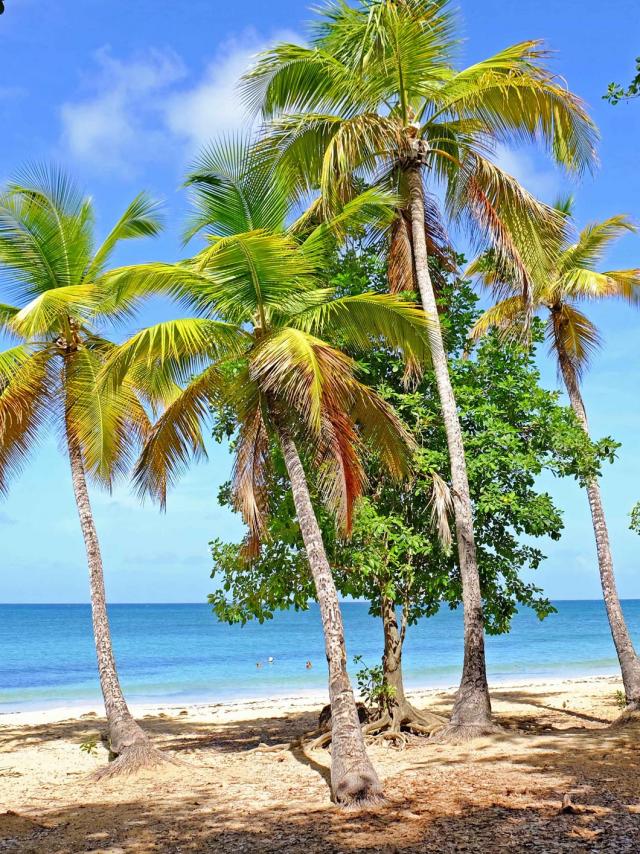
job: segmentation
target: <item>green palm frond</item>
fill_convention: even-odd
[[[200,426],[208,415],[212,404],[216,402],[216,394],[219,389],[226,390],[226,379],[220,374],[218,366],[214,364],[208,367],[191,381],[165,410],[152,427],[134,470],[134,483],[141,497],[148,494],[157,501],[163,509],[166,505],[167,489],[174,484],[192,459],[196,460],[206,456],[206,449]]]
[[[49,354],[45,353],[35,354],[26,346],[20,345],[0,353],[0,494],[7,494],[10,478],[19,473],[33,449],[43,428],[52,414],[53,390],[53,379]]]
[[[241,354],[246,347],[246,335],[235,325],[203,318],[184,318],[159,323],[138,332],[122,345],[115,347],[108,357],[101,375],[101,383],[108,388],[115,388],[120,384],[131,369],[153,369],[160,365],[170,372],[170,378],[173,382],[182,383],[212,360],[232,358]]]
[[[48,335],[55,337],[67,333],[90,318],[97,311],[101,297],[99,289],[92,285],[68,285],[46,290],[14,315],[10,323],[11,329],[26,339]]]
[[[83,281],[86,268],[93,253],[93,237],[94,215],[91,201],[83,196],[62,170],[42,165],[25,169],[14,181],[10,182],[0,206],[3,210],[4,228],[0,226],[2,248],[0,259],[7,267],[31,274],[29,284],[36,285],[32,293],[41,293],[43,287],[75,286]],[[24,260],[16,259],[17,244],[28,244],[31,253]],[[42,276],[44,269],[49,275]]]
[[[342,344],[360,351],[371,350],[372,340],[382,341],[383,345],[402,353],[406,361],[420,365],[427,365],[430,360],[430,333],[434,327],[434,320],[429,318],[419,306],[389,294],[366,293],[327,300],[319,305],[307,309],[292,317],[290,321],[291,326],[314,336],[339,340]]]
[[[185,235],[185,242],[200,232],[208,236],[227,237],[241,233],[262,230],[274,232],[283,230],[289,206],[289,190],[284,173],[275,169],[273,159],[266,147],[255,144],[249,137],[231,136],[212,143],[201,152],[186,179],[187,186],[191,189],[193,210]]]
[[[496,329],[504,335],[520,338],[527,322],[528,305],[526,300],[521,295],[516,295],[502,300],[482,313],[473,326],[470,335],[471,340],[476,340],[484,336],[492,329]]]
[[[233,323],[243,323],[257,317],[264,328],[270,311],[282,311],[288,305],[299,305],[301,293],[315,288],[324,254],[309,247],[303,254],[294,238],[286,234],[261,231],[253,231],[216,240],[196,256],[193,265],[196,272],[207,275],[212,281],[209,296],[212,308],[221,316]]]
[[[329,252],[343,244],[346,235],[368,236],[371,241],[379,240],[393,222],[396,214],[396,208],[400,200],[396,194],[377,187],[371,187],[348,201],[334,214],[324,219],[305,239],[302,248],[305,253]]]
[[[114,250],[120,241],[158,235],[162,228],[162,219],[160,215],[161,204],[144,193],[140,193],[130,203],[98,249],[84,275],[85,280],[91,282],[100,275]]]
[[[457,117],[475,116],[481,119],[490,134],[499,141],[508,141],[516,137],[546,143],[558,162],[573,171],[581,172],[596,165],[595,147],[598,139],[597,129],[587,113],[585,105],[541,64],[549,55],[538,41],[527,41],[509,47],[495,55],[456,74],[442,89],[439,96],[440,109]]]
[[[633,233],[638,230],[626,215],[616,215],[601,222],[591,223],[580,232],[578,242],[564,249],[558,263],[558,274],[562,276],[580,268],[591,269],[602,260],[603,255],[611,243],[617,240],[626,233]]]
[[[106,390],[99,382],[103,361],[102,354],[83,347],[70,355],[64,362],[66,403],[65,408],[68,428],[73,430],[82,450],[85,469],[98,483],[110,489],[116,477],[126,475],[135,459],[135,449],[143,443],[152,429],[148,415],[128,382],[115,389]]]

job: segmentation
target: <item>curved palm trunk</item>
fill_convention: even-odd
[[[447,357],[439,324],[436,325],[431,342],[433,368],[440,399],[450,459],[452,491],[462,587],[464,614],[464,656],[462,676],[448,729],[449,734],[461,737],[478,735],[478,731],[491,727],[491,705],[486,672],[483,610],[473,528],[473,519],[464,448],[456,402],[449,374]],[[437,322],[438,314],[436,299],[428,267],[428,254],[424,230],[425,226],[424,195],[421,163],[416,162],[407,169],[410,192],[415,271],[424,310]]]
[[[617,590],[606,520],[598,480],[595,478],[587,482],[587,491],[595,537],[600,578],[609,624],[619,660],[628,708],[636,711],[640,710],[640,661],[634,648],[624,616]],[[586,433],[589,434],[588,422],[585,408],[575,371],[569,360],[559,350],[559,364],[572,408]]]
[[[384,648],[382,661],[385,684],[393,689],[393,695],[387,700],[387,709],[391,731],[399,732],[403,726],[417,731],[430,733],[441,728],[444,722],[440,717],[430,712],[417,710],[406,698],[403,679],[402,660],[403,647],[406,630],[406,620],[403,609],[402,624],[399,628],[395,605],[391,599],[383,594],[381,598],[381,613],[384,635]]]
[[[130,772],[146,765],[155,764],[162,756],[151,744],[147,736],[133,718],[128,708],[120,686],[113,654],[106,602],[102,560],[86,482],[82,452],[72,430],[67,428],[67,441],[74,493],[84,540],[89,568],[92,617],[100,683],[105,705],[108,727],[110,752],[117,757],[100,776],[111,775],[122,771]]]
[[[326,554],[320,529],[312,505],[305,473],[294,440],[284,432],[280,432],[280,441],[292,489],[294,502],[311,572],[314,580],[322,620],[329,673],[329,692],[332,716],[331,781],[332,793],[336,802],[344,805],[376,801],[382,797],[382,788],[376,772],[367,755],[352,689],[346,666],[346,652],[343,625],[336,588]]]

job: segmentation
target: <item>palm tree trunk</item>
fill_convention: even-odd
[[[367,755],[352,688],[346,666],[347,659],[342,618],[336,588],[326,554],[321,533],[312,504],[305,473],[294,440],[282,429],[279,437],[290,482],[295,506],[309,564],[314,581],[321,614],[329,673],[329,692],[331,707],[332,734],[331,761],[331,784],[333,797],[337,803],[345,805],[377,801],[382,797],[382,788],[376,772]]]
[[[452,490],[462,588],[464,615],[464,656],[462,676],[454,705],[450,725],[444,735],[463,739],[467,734],[470,738],[491,727],[491,705],[486,672],[483,609],[473,527],[473,516],[462,435],[456,402],[449,374],[447,356],[438,319],[437,303],[428,267],[428,256],[425,232],[424,192],[422,178],[422,168],[418,162],[408,168],[415,270],[423,308],[437,324],[431,340],[432,362],[441,405],[450,459]]]
[[[606,520],[597,477],[588,481],[586,486],[595,537],[600,578],[610,628],[620,664],[628,711],[640,711],[640,661],[634,648],[624,616],[617,590]],[[559,364],[572,408],[588,436],[589,430],[585,406],[580,392],[578,380],[573,366],[560,349],[558,350]]]
[[[390,729],[394,732],[399,732],[403,726],[416,731],[430,733],[442,728],[444,721],[438,716],[430,712],[417,710],[406,698],[403,679],[402,660],[403,647],[406,630],[406,616],[403,609],[401,629],[399,626],[394,602],[382,592],[381,599],[381,613],[384,636],[384,648],[382,661],[385,684],[394,690],[387,702],[387,709]]]
[[[74,493],[84,540],[89,569],[92,618],[100,683],[106,709],[110,752],[116,759],[98,776],[109,776],[123,771],[129,773],[141,767],[156,764],[162,755],[151,744],[147,736],[133,718],[127,706],[119,681],[113,654],[106,602],[102,560],[86,482],[82,452],[71,428],[67,427],[67,441]]]

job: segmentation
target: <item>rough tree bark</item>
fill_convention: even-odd
[[[336,588],[311,500],[305,473],[294,440],[282,430],[279,437],[290,482],[295,506],[309,564],[314,581],[322,620],[329,673],[329,692],[331,708],[331,783],[333,798],[337,803],[345,806],[375,802],[382,798],[382,787],[377,774],[368,757],[359,720],[353,691],[347,671],[346,650],[343,625]]]
[[[452,490],[462,588],[464,615],[464,656],[462,676],[449,724],[437,737],[453,741],[464,740],[495,730],[491,715],[491,705],[486,671],[483,609],[473,527],[473,518],[462,433],[454,394],[449,374],[448,362],[438,318],[436,298],[428,267],[428,255],[425,234],[424,194],[421,159],[417,157],[407,169],[410,194],[414,259],[416,277],[424,310],[436,322],[431,341],[432,362],[441,405],[450,459]]]
[[[594,531],[601,584],[610,628],[620,665],[627,704],[626,714],[640,712],[640,661],[634,648],[624,616],[617,590],[606,520],[598,480],[594,478],[587,482],[586,487]],[[585,406],[580,392],[578,380],[574,367],[564,353],[558,348],[559,364],[572,408],[586,433],[590,434]],[[554,323],[558,322],[554,315]]]
[[[72,428],[67,426],[67,441],[74,493],[84,540],[89,570],[92,617],[100,683],[106,711],[110,752],[116,757],[106,768],[98,773],[99,777],[112,776],[119,773],[128,773],[165,761],[166,757],[152,746],[147,736],[133,718],[128,708],[120,686],[113,654],[107,610],[101,553],[88,493],[81,450]]]
[[[434,713],[418,710],[407,700],[404,689],[402,665],[402,655],[406,629],[406,619],[403,610],[402,625],[398,626],[397,614],[393,601],[383,594],[381,598],[381,614],[384,634],[383,669],[385,683],[393,689],[392,696],[388,699],[386,713],[382,715],[378,731],[383,727],[394,733],[399,733],[403,727],[419,733],[430,734],[444,726],[444,720]],[[372,723],[368,731],[376,731]]]

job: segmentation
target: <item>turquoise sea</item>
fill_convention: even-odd
[[[124,690],[130,702],[220,702],[234,699],[297,694],[326,689],[326,670],[319,613],[315,605],[303,613],[287,612],[262,625],[230,626],[217,622],[206,604],[124,604],[109,606],[114,646]],[[100,702],[88,605],[0,605],[0,712]],[[515,617],[511,634],[486,639],[488,664],[491,682],[593,674],[616,674],[618,669],[603,604],[597,601],[556,601],[559,613],[541,623],[532,612],[524,611]],[[452,686],[458,681],[462,658],[462,613],[446,610],[408,630],[405,659],[405,676],[408,687]],[[366,604],[346,602],[343,606],[349,658],[361,654],[369,665],[379,662],[382,640],[380,622],[369,615]],[[628,600],[623,605],[635,641],[640,647],[640,600]],[[312,661],[312,670],[305,669],[306,660]]]

